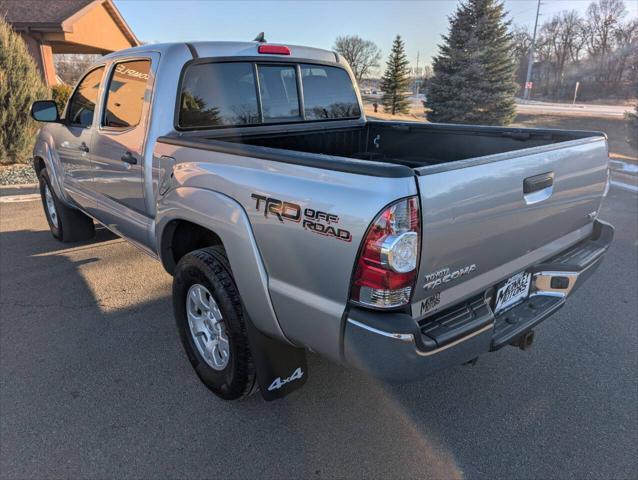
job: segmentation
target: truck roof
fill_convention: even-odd
[[[345,63],[337,53],[327,50],[303,46],[283,44],[278,43],[274,44],[255,42],[209,41],[196,41],[192,42],[178,42],[149,44],[118,51],[107,55],[103,58],[118,57],[124,55],[151,51],[165,53],[177,46],[187,46],[191,51],[195,51],[199,57],[223,57],[246,56],[264,56],[299,60],[300,59],[334,63]],[[285,45],[290,49],[291,53],[289,56],[262,54],[257,53],[259,45]]]

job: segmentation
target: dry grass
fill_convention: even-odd
[[[629,122],[622,118],[574,116],[560,115],[542,115],[518,114],[513,125],[514,126],[525,127],[539,127],[578,130],[585,130],[604,131],[608,136],[609,148],[611,157],[631,161],[638,162],[638,148],[635,143],[629,143],[632,134],[635,142],[638,132],[632,130],[629,125]]]
[[[532,114],[518,114],[512,126],[518,127],[541,128],[551,128],[573,130],[582,130],[603,131],[608,135],[610,152],[611,157],[627,161],[638,162],[638,133],[631,128],[626,120],[622,118],[596,117],[580,115]],[[371,105],[364,104],[365,114],[371,118],[386,120],[426,121],[424,113],[414,111],[410,114],[394,116],[380,112],[374,113]],[[633,144],[629,142],[630,138],[634,140]]]

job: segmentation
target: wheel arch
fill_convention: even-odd
[[[241,205],[233,199],[221,193],[205,189],[189,187],[181,187],[170,190],[157,204],[156,231],[157,252],[166,271],[172,275],[180,258],[190,251],[215,245],[221,245],[225,251],[236,283],[246,309],[252,321],[260,331],[289,343],[277,320],[268,289],[268,275],[254,236],[248,216]]]
[[[179,260],[186,254],[195,250],[212,246],[221,246],[225,249],[223,242],[217,233],[213,230],[209,228],[185,219],[180,218],[171,220],[167,223],[162,232],[159,244],[159,257],[166,271],[172,275]]]
[[[56,159],[57,158],[53,151],[53,147],[48,143],[54,141],[51,139],[47,140],[47,137],[41,132],[36,141],[33,152],[33,166],[37,176],[45,168],[47,169],[52,187],[59,199],[66,206],[72,208],[76,208],[71,200],[67,195],[63,187],[63,181],[62,176],[64,173],[60,164]]]
[[[36,176],[39,176],[40,172],[46,167],[45,159],[38,155],[35,155],[33,159],[33,166],[36,173]]]

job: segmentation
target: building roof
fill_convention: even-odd
[[[102,4],[125,35],[133,45],[141,45],[139,41],[121,15],[112,0],[57,0],[46,2],[39,0],[0,0],[0,16],[4,15],[6,20],[17,30],[53,31],[58,30],[67,32],[72,30],[72,26],[75,21],[96,6]]]
[[[58,0],[47,2],[40,0],[0,0],[0,14],[6,13],[6,19],[8,23],[15,24],[29,24],[35,26],[38,24],[59,24],[94,1],[92,0]]]

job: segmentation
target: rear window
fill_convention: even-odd
[[[200,127],[255,124],[259,122],[256,91],[252,63],[212,63],[195,65],[188,68],[184,77],[181,98],[179,125],[185,127]]]
[[[258,65],[259,77],[260,95],[262,103],[263,117],[265,122],[274,121],[297,121],[301,120],[297,89],[296,70],[294,66],[269,65]]]
[[[360,116],[360,110],[353,85],[346,71],[340,68],[314,65],[301,65],[301,70],[306,120],[355,118]]]
[[[361,115],[353,85],[346,71],[337,67],[303,64],[299,69],[293,64],[255,64],[247,62],[214,63],[196,64],[187,67],[182,82],[178,120],[178,126],[182,128],[204,128],[292,122],[307,120],[319,120],[357,118]],[[303,105],[299,91],[300,83],[303,90]],[[255,82],[255,71],[260,81]]]

